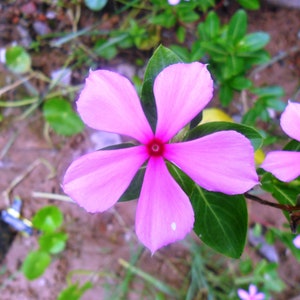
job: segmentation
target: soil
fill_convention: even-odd
[[[66,279],[70,272],[75,273],[71,280],[83,282],[90,279],[93,283],[93,288],[85,293],[83,300],[113,299],[111,293],[116,291],[126,274],[126,269],[120,262],[120,258],[129,262],[140,247],[134,232],[135,201],[119,204],[105,213],[90,215],[73,203],[54,200],[44,197],[36,197],[37,193],[63,194],[60,185],[65,170],[71,161],[87,152],[94,151],[97,147],[91,138],[96,133],[89,129],[71,138],[59,137],[50,132],[50,136],[45,135],[46,130],[41,113],[37,110],[29,118],[17,119],[24,112],[17,108],[8,108],[1,110],[5,120],[0,124],[0,190],[2,194],[0,200],[0,209],[6,209],[14,197],[19,195],[23,202],[22,216],[31,219],[35,212],[46,205],[51,204],[59,206],[65,215],[64,226],[69,236],[66,250],[56,257],[43,276],[33,281],[25,280],[19,269],[28,252],[37,248],[37,235],[29,237],[21,234],[11,237],[12,243],[6,255],[0,256],[3,260],[0,270],[0,278],[1,300],[32,300],[36,299],[51,300],[56,299],[58,292],[66,287]],[[267,48],[273,57],[281,56],[279,60],[254,75],[256,85],[281,85],[285,91],[284,100],[292,99],[300,102],[300,50],[300,10],[263,4],[262,10],[249,12],[249,32],[266,31],[271,35],[271,41]],[[0,4],[0,48],[8,46],[14,41],[25,46],[37,37],[38,32],[70,31],[72,26],[66,9],[54,9],[43,1],[18,0]],[[173,287],[179,287],[185,282],[191,257],[185,242],[178,242],[159,251],[153,256],[146,250],[141,252],[136,264],[138,268]],[[300,295],[300,290],[297,284],[300,278],[299,265],[281,244],[277,246],[280,257],[280,275],[290,289],[273,299],[291,299]],[[50,48],[42,43],[39,53],[32,52],[34,69],[39,70],[48,75],[54,70],[62,66],[69,53],[68,45],[58,48]],[[250,223],[259,223],[280,228],[287,222],[281,213],[249,202]],[[149,53],[134,53],[125,52],[109,63],[99,59],[97,63],[98,68],[104,66],[130,76],[138,71],[131,63],[136,54],[145,59]],[[154,299],[153,290],[137,277],[127,295],[119,299],[141,299],[137,291],[145,291],[143,299]],[[92,24],[99,16],[82,7],[79,29]],[[18,79],[0,64],[0,83],[2,87]],[[84,66],[72,74],[72,84],[82,83],[89,66]],[[19,97],[23,91],[20,87],[17,91],[11,90],[0,99],[10,101]],[[221,11],[224,21],[230,17],[236,7],[232,5]],[[107,19],[107,29],[118,23],[118,17],[109,19],[106,12],[100,16]],[[46,14],[53,10],[57,12],[54,20],[47,21]],[[21,174],[21,180],[13,189],[7,198],[6,193]],[[43,83],[37,80],[32,82],[41,91],[46,87]],[[191,234],[187,239],[196,238]],[[260,259],[256,254],[255,259]]]

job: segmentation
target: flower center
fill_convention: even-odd
[[[152,139],[147,145],[148,154],[151,156],[163,156],[164,152],[164,143],[160,140],[156,138]]]

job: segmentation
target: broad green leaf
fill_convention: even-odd
[[[33,280],[41,276],[45,271],[51,262],[51,258],[49,254],[43,251],[33,251],[35,252],[30,252],[25,259],[22,266],[22,271],[26,278],[30,280]]]
[[[243,10],[238,10],[233,16],[230,21],[228,25],[227,36],[227,41],[231,42],[235,45],[239,40],[243,38],[246,33],[247,29],[247,15],[245,11]]]
[[[257,32],[246,35],[239,42],[237,46],[237,51],[238,53],[243,52],[253,52],[261,49],[265,47],[265,46],[270,40],[270,35],[264,32]]]
[[[260,148],[262,144],[263,140],[262,136],[254,128],[244,125],[235,123],[227,122],[210,122],[198,126],[190,131],[189,135],[187,136],[186,140],[192,140],[212,133],[220,131],[224,131],[233,130],[238,132],[242,134],[248,138],[252,144],[252,145],[255,150]]]
[[[205,23],[205,30],[207,35],[209,39],[213,39],[219,34],[220,26],[220,20],[217,14],[213,11],[210,11],[207,16],[204,25]]]
[[[199,18],[199,14],[198,14],[190,9],[189,7],[188,7],[184,9],[182,8],[178,10],[178,17],[181,22],[185,23],[189,23],[197,21]]]
[[[258,50],[254,52],[238,52],[235,54],[239,57],[245,58],[245,64],[247,68],[248,69],[252,67],[254,65],[266,64],[267,63],[270,61],[270,55],[267,51],[262,49],[263,50]]]
[[[99,11],[107,4],[107,0],[84,0],[86,6],[91,10],[95,11]]]
[[[169,49],[162,46],[159,46],[154,53],[150,59],[146,68],[143,85],[142,86],[142,91],[141,95],[142,103],[145,113],[151,126],[153,130],[155,130],[157,117],[156,114],[156,106],[153,91],[153,86],[155,77],[166,67],[172,64],[176,63],[181,62],[180,58],[173,52]]]
[[[62,232],[50,232],[52,233],[47,233],[40,236],[38,240],[39,246],[40,244],[40,249],[44,251],[52,254],[56,254],[62,252],[65,248],[68,237],[66,233]]]
[[[241,195],[231,196],[218,193],[209,192],[196,185],[192,194],[191,199],[195,214],[194,231],[202,241],[215,250],[227,256],[234,258],[239,258],[243,251],[245,245],[247,232],[247,208],[244,197]]]
[[[200,7],[201,11],[206,12],[209,8],[214,6],[215,4],[215,0],[200,0],[202,1],[198,1],[197,5]]]
[[[237,0],[238,3],[246,9],[252,10],[256,10],[260,8],[260,5],[259,0]]]
[[[24,48],[20,46],[12,46],[6,50],[5,57],[7,67],[13,72],[16,73],[23,73],[28,72],[31,68],[31,58]]]
[[[61,211],[58,207],[54,206],[45,206],[37,212],[34,216],[32,220],[33,224],[34,227],[46,233],[50,233],[53,232],[62,225],[63,221],[63,215]]]
[[[92,288],[93,286],[93,284],[89,281],[87,281],[81,286],[77,283],[69,285],[66,289],[62,290],[59,294],[57,300],[80,300],[83,295],[87,290]]]
[[[43,113],[46,120],[50,125],[56,133],[67,136],[76,134],[80,132],[84,129],[84,125],[79,116],[74,112],[70,103],[64,99],[59,97],[55,97],[46,101],[43,107]]]
[[[247,209],[244,197],[240,195],[230,196],[219,193],[208,192],[197,185],[184,173],[174,165],[168,164],[169,171],[181,187],[189,197],[194,208],[195,216],[194,231],[202,241],[215,250],[225,255],[236,258],[241,256],[245,243],[247,230]]]

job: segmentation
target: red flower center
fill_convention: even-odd
[[[154,138],[145,146],[147,146],[148,154],[151,156],[163,156],[165,148],[164,145],[164,143],[160,140],[156,138]]]

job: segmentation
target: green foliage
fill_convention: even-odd
[[[82,296],[87,290],[92,288],[93,287],[92,283],[88,281],[89,282],[85,282],[81,287],[79,284],[80,283],[75,283],[68,286],[66,289],[62,290],[58,296],[57,300],[77,300],[81,299]]]
[[[51,262],[51,258],[49,254],[46,252],[39,250],[37,251],[33,251],[28,254],[23,263],[22,267],[22,271],[26,278],[30,280],[33,280],[39,277],[44,273],[45,269],[49,266]]]
[[[30,56],[23,47],[19,46],[13,46],[9,48],[6,51],[5,55],[6,65],[12,72],[21,74],[30,71],[31,67],[31,58]]]
[[[51,256],[62,252],[65,248],[68,235],[60,230],[63,223],[63,215],[61,211],[58,207],[54,206],[45,206],[36,213],[33,217],[32,221],[34,228],[40,230],[41,233],[38,239],[39,248],[38,250],[29,252],[27,256],[24,261],[21,269],[25,277],[30,280],[34,280],[42,275],[50,264],[52,259]]]
[[[43,113],[46,120],[57,134],[69,136],[73,135],[82,131],[84,127],[83,123],[79,117],[73,110],[71,105],[68,101],[63,98],[59,97],[55,97],[46,101],[43,107]]]

